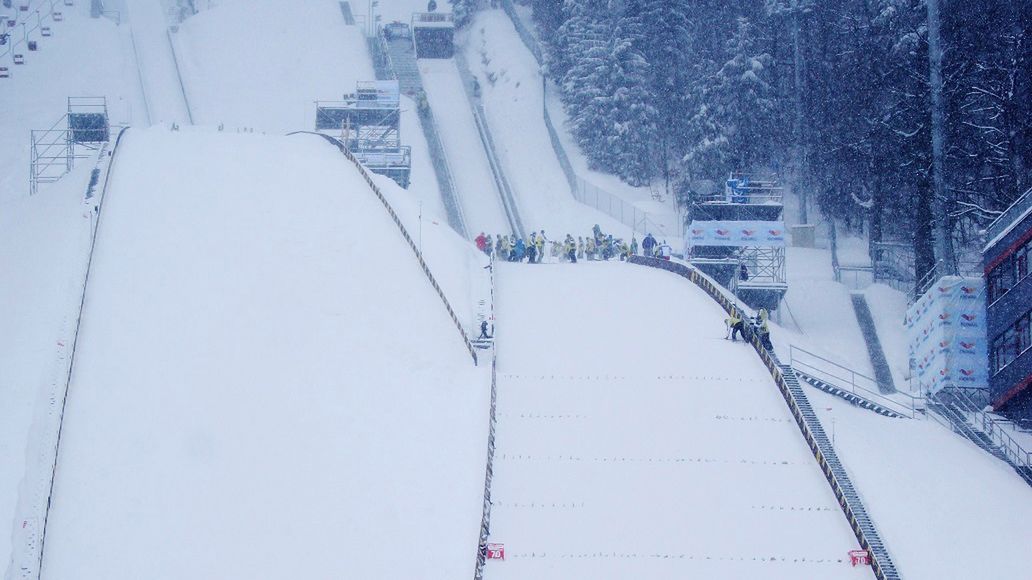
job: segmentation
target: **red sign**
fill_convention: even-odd
[[[849,552],[850,562],[852,566],[863,565],[870,565],[870,554],[868,550],[851,550]]]
[[[505,553],[504,544],[498,543],[489,543],[487,546],[487,559],[494,559],[505,560]]]

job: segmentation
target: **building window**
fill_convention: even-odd
[[[994,339],[991,345],[990,359],[991,369],[994,374],[1000,371],[1032,346],[1032,310],[1021,316],[1013,325]]]
[[[989,303],[994,302],[1013,287],[1014,283],[1014,263],[1013,256],[1009,256],[999,264],[988,274],[988,285]]]

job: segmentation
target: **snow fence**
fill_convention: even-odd
[[[13,532],[11,557],[5,578],[10,580],[40,578],[46,535],[46,525],[53,498],[54,486],[65,412],[86,296],[86,292],[102,213],[101,211],[121,141],[127,129],[122,128],[109,155],[106,148],[102,148],[84,196],[85,206],[90,223],[88,251],[85,256],[81,287],[75,297],[77,304],[68,304],[68,313],[75,312],[74,328],[69,328],[69,318],[65,318],[56,346],[55,359],[45,397],[45,404],[37,407],[32,423],[25,474],[20,487]],[[101,175],[103,179],[99,195],[93,195],[96,184],[92,177]]]
[[[491,506],[492,508],[491,489],[493,478],[493,467],[496,445],[496,435],[497,417],[496,413],[497,389],[497,346],[492,346],[491,376],[489,418],[489,427],[487,447],[487,456],[482,511],[482,518],[474,574],[474,580],[482,580],[487,558],[488,542],[490,534]],[[490,267],[490,319],[494,321],[495,287],[493,266],[494,260],[492,256]]]
[[[869,552],[873,572],[878,580],[898,580],[900,577],[888,553],[856,490],[841,464],[832,446],[791,368],[782,365],[776,356],[761,346],[758,337],[754,335],[749,342],[768,370],[783,396],[798,426],[834,493],[861,547]],[[726,296],[722,288],[695,269],[679,262],[640,256],[630,256],[628,263],[663,269],[686,278],[703,290],[728,313],[735,307],[734,302]]]
[[[323,138],[340,150],[344,157],[355,165],[373,192],[381,202],[398,228],[415,255],[426,277],[441,300],[462,338],[464,344],[472,358],[475,365],[479,363],[476,351],[466,331],[440,286],[430,270],[421,252],[391,205],[373,180],[369,172],[340,141],[330,136],[308,131],[299,131],[288,135],[305,134],[313,135]]]

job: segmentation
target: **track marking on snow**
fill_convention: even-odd
[[[766,511],[785,511],[808,512],[838,512],[838,507],[817,506],[808,506],[804,507],[788,506],[761,505],[759,506],[751,506],[751,509]]]
[[[509,503],[496,501],[492,501],[492,506],[497,507],[502,507],[514,509],[579,509],[585,507],[585,502],[557,503],[538,502],[522,503],[515,502]]]
[[[500,413],[496,415],[499,418],[516,418],[532,420],[556,420],[579,419],[588,419],[589,415],[577,414],[549,414],[521,413],[517,414],[513,413]]]
[[[846,561],[841,558],[829,557],[825,558],[778,556],[718,556],[701,554],[681,553],[616,553],[598,552],[590,553],[586,552],[578,553],[541,553],[533,552],[511,553],[507,552],[506,557],[516,559],[592,559],[596,560],[605,559],[673,559],[696,560],[710,560],[728,562],[760,562],[776,564],[781,563],[806,564],[841,564]]]
[[[560,455],[552,456],[538,456],[519,454],[509,454],[503,453],[499,458],[508,461],[579,463],[583,462],[606,463],[658,463],[732,464],[748,465],[791,466],[804,465],[809,468],[811,464],[784,460],[729,459],[722,459],[699,457],[596,457],[564,456]]]
[[[763,380],[747,377],[673,375],[665,376],[633,376],[587,375],[537,375],[515,374],[500,374],[498,376],[500,380],[517,380],[538,382],[545,381],[676,381],[737,382],[755,384],[765,384]]]

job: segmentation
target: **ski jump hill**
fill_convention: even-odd
[[[41,578],[360,577],[467,578],[476,560],[492,380],[497,392],[490,539],[508,545],[507,561],[483,568],[485,578],[603,578],[647,574],[659,577],[850,578],[870,575],[843,562],[857,541],[770,375],[749,346],[723,340],[723,311],[707,294],[669,273],[627,264],[496,264],[496,363],[475,365],[460,327],[469,329],[483,258],[446,226],[412,222],[418,211],[389,180],[370,176],[324,139],[313,135],[272,136],[157,127],[127,130],[115,149],[103,195],[63,414],[53,482],[42,527]],[[413,252],[414,240],[398,230],[405,221],[434,263],[427,267]],[[660,306],[647,296],[656,292],[685,299]],[[460,306],[445,308],[438,290]]]
[[[487,371],[474,365],[467,346],[403,236],[359,168],[323,139],[309,135],[278,137],[160,128],[127,130],[115,153],[101,211],[71,375],[44,538],[41,578],[373,578],[389,567],[398,577],[417,578],[430,568],[443,579],[467,574],[477,541],[487,422]],[[453,257],[453,264],[435,262],[454,290],[477,255],[450,231],[427,224],[420,243]],[[417,215],[400,200],[399,213]]]

